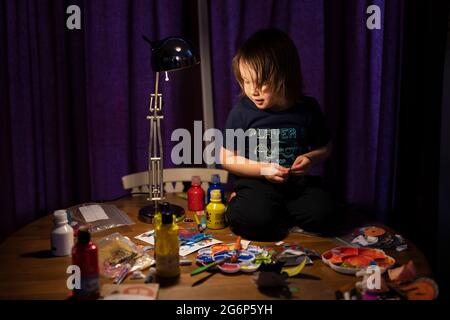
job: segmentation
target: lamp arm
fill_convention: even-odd
[[[163,150],[161,130],[161,121],[164,117],[161,115],[162,107],[162,94],[158,93],[159,85],[159,72],[156,72],[155,87],[155,93],[151,95],[148,120],[150,121],[149,143],[148,168],[149,190],[149,199],[154,202],[155,211],[157,210],[159,202],[164,200],[163,177]]]
[[[159,159],[157,173],[158,177],[159,189],[160,193],[159,196],[162,202],[165,199],[164,194],[163,170],[164,163],[163,162],[163,150],[162,135],[161,130],[162,132],[161,123],[163,118],[162,113],[162,94],[160,94],[159,97],[159,109],[161,113],[157,118],[157,134],[159,150]]]

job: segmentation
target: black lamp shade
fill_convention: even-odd
[[[170,37],[157,41],[151,42],[152,48],[152,56],[151,61],[153,70],[156,72],[177,70],[192,67],[200,62],[197,52],[189,41],[180,37]]]

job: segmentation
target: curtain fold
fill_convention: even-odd
[[[392,209],[395,161],[395,152],[397,144],[397,118],[399,106],[399,89],[402,61],[401,53],[403,25],[402,14],[405,3],[401,1],[331,1],[326,3],[325,13],[327,24],[325,36],[326,50],[326,66],[325,70],[326,96],[325,110],[335,137],[335,151],[328,163],[326,173],[338,198],[342,199],[374,215],[383,222],[388,222],[388,214]],[[369,16],[366,11],[370,5],[376,5],[381,9],[382,28],[373,30],[367,29],[366,22]]]

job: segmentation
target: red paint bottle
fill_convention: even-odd
[[[73,289],[73,297],[77,300],[94,300],[99,298],[99,276],[98,253],[98,248],[91,240],[90,232],[85,228],[80,228],[77,235],[77,242],[72,251],[72,264],[77,265],[80,269],[80,273],[81,279],[80,284],[80,288]]]
[[[188,201],[188,210],[193,211],[199,211],[204,210],[204,205],[205,193],[201,186],[201,180],[199,176],[193,176],[191,186],[187,193]]]

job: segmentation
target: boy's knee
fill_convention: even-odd
[[[278,222],[273,216],[272,207],[270,204],[262,204],[248,206],[243,200],[233,199],[233,200],[228,207],[226,215],[230,229],[236,234],[241,236],[246,239],[256,241],[275,241],[283,239],[286,235],[286,230],[281,229]]]
[[[246,201],[237,197],[230,203],[227,209],[227,218],[230,225],[235,225],[237,224],[253,228],[263,228],[269,226],[273,223],[273,216],[271,210],[271,204],[262,202],[253,204]]]
[[[274,241],[279,241],[285,238],[288,234],[288,229],[277,224],[273,224],[262,227],[256,227],[245,224],[243,224],[238,221],[233,221],[235,222],[230,223],[230,230],[235,234],[245,239],[253,241],[269,242]]]
[[[322,233],[328,233],[333,232],[336,226],[337,221],[336,216],[336,212],[332,206],[321,206],[320,208],[316,208],[316,210],[312,210],[308,218],[304,223],[303,227],[307,231]]]

